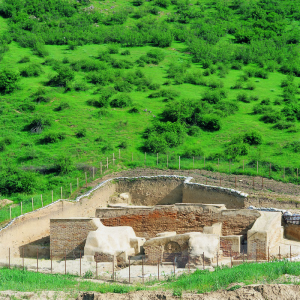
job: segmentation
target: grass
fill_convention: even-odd
[[[244,264],[230,268],[216,269],[214,272],[197,270],[191,274],[183,274],[177,278],[172,276],[163,281],[159,281],[159,289],[164,290],[172,290],[176,293],[189,292],[205,293],[225,289],[230,285],[236,283],[244,283],[245,285],[261,283],[264,284],[273,283],[283,275],[287,274],[295,276],[300,276],[300,262],[277,261],[267,263],[258,263]],[[54,275],[31,272],[24,270],[2,268],[0,271],[0,290],[31,291],[35,292],[44,290],[59,291],[93,291],[103,293],[126,293],[143,289],[148,290],[158,289],[157,285],[158,281],[147,283],[143,286],[140,284],[131,285],[112,283],[97,283],[89,281],[78,281],[76,276],[68,275]],[[283,280],[282,283],[291,283]],[[155,284],[155,288],[151,286]]]
[[[132,107],[137,107],[140,113],[128,113],[130,107],[122,108],[108,107],[106,113],[101,115],[99,108],[89,105],[88,100],[100,97],[95,93],[100,87],[87,82],[86,73],[80,70],[75,72],[75,82],[84,81],[88,89],[84,91],[73,90],[66,92],[63,87],[51,87],[46,84],[50,77],[56,71],[49,65],[44,63],[46,59],[53,59],[61,63],[65,59],[65,66],[85,58],[95,61],[99,51],[108,48],[106,44],[90,44],[79,46],[72,50],[66,45],[44,45],[49,54],[45,59],[35,55],[31,49],[22,47],[13,40],[0,63],[0,70],[9,67],[15,70],[20,70],[32,63],[40,64],[43,72],[39,77],[21,77],[18,90],[11,94],[0,96],[0,128],[2,137],[10,137],[13,142],[0,152],[0,166],[4,169],[9,166],[34,171],[36,178],[36,185],[31,193],[1,192],[1,198],[10,198],[16,203],[23,202],[25,212],[30,210],[31,198],[34,197],[35,207],[40,207],[40,194],[44,195],[44,203],[51,203],[51,190],[54,190],[54,199],[60,198],[60,187],[63,187],[64,198],[69,197],[70,183],[75,187],[79,178],[81,187],[84,183],[84,174],[86,170],[91,181],[91,166],[99,168],[100,161],[104,165],[108,156],[112,170],[111,160],[113,152],[116,158],[120,143],[127,142],[127,149],[121,149],[121,160],[116,161],[119,167],[124,168],[142,166],[166,168],[166,154],[159,153],[159,165],[156,164],[156,154],[148,154],[145,165],[143,146],[145,142],[143,132],[157,120],[169,102],[165,102],[163,98],[148,98],[153,91],[137,91],[135,85],[130,95],[133,100]],[[281,109],[284,104],[274,105],[275,99],[282,98],[283,90],[281,83],[287,76],[277,71],[269,72],[267,79],[253,77],[247,80],[255,85],[255,90],[245,89],[246,82],[241,90],[231,88],[243,73],[250,68],[258,66],[249,63],[240,70],[228,69],[228,73],[221,77],[218,71],[211,75],[202,77],[208,82],[222,81],[229,100],[236,102],[240,109],[234,114],[221,119],[221,130],[214,132],[201,130],[198,136],[186,135],[183,144],[167,150],[170,168],[178,169],[178,159],[187,147],[194,146],[203,150],[204,155],[196,158],[194,166],[191,159],[181,159],[181,169],[195,168],[213,170],[229,173],[257,175],[255,162],[259,161],[259,176],[269,176],[269,163],[273,166],[271,175],[273,179],[300,184],[296,177],[296,169],[300,167],[299,153],[290,146],[291,141],[299,141],[299,121],[294,122],[294,130],[285,129],[279,130],[273,128],[274,124],[267,124],[260,121],[261,115],[252,114],[253,107],[264,98],[271,98],[270,108]],[[174,41],[170,46],[162,49],[165,56],[164,60],[158,64],[145,64],[144,68],[134,64],[131,70],[119,70],[122,77],[129,72],[140,70],[153,82],[174,90],[181,93],[178,99],[201,99],[202,95],[211,88],[207,86],[187,84],[175,84],[174,79],[168,79],[167,71],[171,63],[191,63],[190,70],[206,71],[199,62],[193,62],[193,58],[185,42]],[[218,164],[217,157],[226,150],[226,145],[239,135],[252,130],[259,132],[263,138],[262,145],[250,146],[248,155],[240,156],[230,162],[223,155]],[[126,59],[133,63],[140,57],[155,47],[149,44],[142,47],[120,47],[119,54],[111,54],[114,59]],[[41,116],[52,120],[52,125],[39,134],[33,134],[23,129],[34,119]],[[68,174],[60,174],[53,170],[61,155],[71,157],[73,168]],[[52,132],[64,134],[65,138],[53,143],[42,143],[44,136]],[[39,88],[43,88],[50,101],[37,103],[33,101],[33,95]],[[112,3],[91,1],[96,10],[100,10],[109,15]],[[206,16],[215,14],[215,4],[210,1],[200,1]],[[162,13],[158,16],[151,16],[157,20],[167,19],[167,13],[176,12],[176,7],[171,5],[167,8],[158,8]],[[259,100],[253,100],[248,103],[237,101],[237,95],[243,91],[248,97],[259,95]],[[0,16],[0,35],[9,29],[9,20]],[[122,26],[134,26],[142,20],[130,16]],[[118,8],[133,7],[132,3],[122,0],[117,0],[115,4]],[[217,43],[222,47],[226,41],[234,39],[232,35],[227,34]],[[0,222],[10,216],[7,208],[0,211]],[[35,111],[27,111],[21,108],[23,104],[34,105]],[[86,129],[86,136],[79,138],[75,136],[80,129]],[[70,106],[58,112],[56,108],[66,103]],[[18,63],[24,56],[28,56],[31,62]],[[300,78],[295,76],[294,82],[298,89]],[[172,80],[170,88],[162,85],[168,80]],[[130,56],[120,55],[123,50],[129,50]],[[152,7],[153,3],[145,2],[142,7]],[[184,25],[187,29],[191,29],[192,23]],[[13,210],[13,216],[17,214],[18,207]],[[107,84],[112,87],[115,82]],[[204,166],[204,156],[207,162]]]

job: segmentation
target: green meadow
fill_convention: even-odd
[[[260,164],[260,175],[269,176],[270,163],[273,178],[299,184],[295,174],[300,166],[300,107],[299,103],[300,67],[299,44],[300,36],[298,3],[286,1],[267,0],[253,1],[195,1],[191,0],[121,1],[65,1],[61,0],[23,1],[0,0],[0,126],[1,130],[0,151],[0,197],[13,199],[16,203],[23,201],[25,206],[31,207],[31,198],[43,194],[49,195],[54,190],[55,199],[60,198],[60,186],[64,186],[64,197],[68,197],[71,182],[75,191],[78,177],[82,187],[84,183],[84,171],[91,179],[93,166],[99,176],[100,161],[104,165],[109,157],[110,169],[144,166],[157,167],[157,152],[159,156],[158,168],[167,168],[166,159],[168,155],[169,168],[178,169],[178,156],[182,158],[181,168],[192,168],[195,159],[194,168],[205,168],[211,170],[217,170],[218,161],[222,172],[256,175],[256,161]],[[6,209],[3,219],[9,217]],[[117,161],[112,164],[113,153]]]

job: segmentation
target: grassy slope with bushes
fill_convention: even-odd
[[[257,1],[184,1],[178,0],[130,1],[87,1],[42,0],[36,1],[0,0],[0,121],[1,130],[0,151],[0,189],[2,197],[10,197],[16,201],[28,200],[27,194],[45,193],[62,185],[67,185],[77,177],[82,177],[82,171],[90,165],[96,166],[119,148],[130,156],[143,157],[143,152],[164,153],[175,159],[178,155],[188,158],[205,156],[207,160],[231,160],[241,169],[242,159],[251,164],[257,160],[272,164],[274,173],[288,166],[295,180],[295,168],[300,167],[299,158],[300,147],[299,132],[300,113],[299,94],[300,60],[298,44],[300,40],[299,16],[299,3],[292,1],[261,0]]]

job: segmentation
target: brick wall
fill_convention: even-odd
[[[239,257],[241,252],[240,250],[241,236],[224,236],[220,237],[220,248],[223,252],[223,256],[226,257],[228,257],[233,256],[231,257],[235,258]]]
[[[203,232],[203,226],[210,226],[215,223],[222,222],[222,236],[233,235],[243,235],[246,240],[247,231],[248,231],[260,214],[255,211],[245,210],[213,210],[204,206],[172,205],[170,206],[158,206],[150,210],[148,209],[132,210],[132,213],[128,208],[124,211],[124,215],[120,215],[120,210],[117,217],[103,218],[101,216],[101,210],[97,210],[96,216],[100,218],[102,222],[105,226],[131,226],[138,237],[143,237],[147,239],[155,237],[157,233],[168,231],[175,231],[179,234],[191,232]]]
[[[98,228],[94,223],[92,218],[77,218],[73,219],[50,219],[50,254],[52,250],[52,255],[53,259],[63,259],[66,253],[68,259],[74,259],[80,257],[80,251],[83,257],[84,248],[87,236],[90,231],[94,231]]]

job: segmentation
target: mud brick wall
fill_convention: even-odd
[[[98,262],[113,262],[114,260],[115,264],[117,262],[116,257],[116,256],[106,253],[102,253],[96,252],[94,256],[95,261]]]
[[[220,237],[220,248],[223,252],[223,256],[225,257],[229,257],[231,256],[234,258],[238,257],[240,254],[240,237],[238,236],[231,236],[233,237],[227,236],[229,237]]]
[[[155,237],[157,233],[168,231],[175,231],[179,234],[191,232],[203,232],[203,226],[210,226],[215,223],[222,222],[222,236],[233,235],[243,235],[246,240],[247,236],[247,232],[252,226],[261,213],[258,212],[244,209],[240,210],[221,210],[208,208],[200,205],[196,206],[180,205],[181,206],[172,205],[168,206],[160,206],[149,209],[132,210],[124,209],[124,213],[122,216],[118,210],[118,217],[102,218],[101,212],[100,208],[96,213],[96,217],[99,217],[105,226],[131,226],[138,237],[143,237],[147,239]]]
[[[52,250],[53,259],[64,259],[66,253],[67,259],[74,259],[80,257],[80,251],[82,256],[84,251],[85,242],[89,232],[97,230],[97,227],[94,223],[92,218],[80,218],[76,219],[50,219],[50,254]]]

